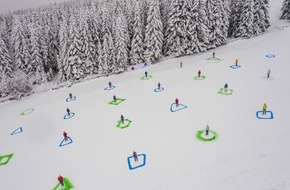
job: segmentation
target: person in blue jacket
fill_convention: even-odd
[[[123,125],[124,123],[124,117],[121,113],[121,118],[120,118]]]
[[[227,92],[228,85],[227,82],[224,86],[224,91]]]
[[[161,85],[159,81],[158,84],[158,89],[160,90]]]
[[[147,70],[146,72],[145,70],[145,76],[147,79],[148,74]]]

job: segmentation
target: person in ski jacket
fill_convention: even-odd
[[[138,161],[138,157],[136,152],[134,150],[133,153],[134,161],[137,162]]]
[[[63,186],[64,186],[63,178],[60,174],[58,177],[58,180],[62,187]]]
[[[158,84],[158,89],[160,89],[161,85],[159,81]]]
[[[200,69],[198,72],[198,77],[200,77],[201,73]]]
[[[112,86],[112,83],[110,81],[109,83],[109,88],[113,87]]]
[[[213,58],[215,58],[215,52],[213,52]]]
[[[180,68],[182,68],[182,62],[180,62]]]
[[[64,130],[63,134],[65,142],[66,141],[68,140],[68,137],[66,132]]]
[[[70,111],[68,107],[67,109],[66,112],[67,110],[67,115],[70,116]]]
[[[238,59],[236,58],[235,63],[236,67],[238,64]]]
[[[210,134],[209,133],[209,126],[207,124],[206,131],[206,135]]]
[[[262,109],[263,109],[263,115],[265,115],[266,114],[267,106],[265,102]]]
[[[124,123],[124,117],[121,113],[121,117],[120,118],[123,125]]]
[[[116,96],[114,94],[113,99],[113,101],[116,102],[117,100]]]
[[[179,101],[177,97],[175,100],[176,107],[180,106],[179,105]]]
[[[224,91],[227,92],[228,85],[227,82],[224,86]]]
[[[72,99],[72,93],[69,93],[69,98]]]
[[[267,73],[267,78],[271,77],[270,76],[270,72],[271,74],[270,68]]]

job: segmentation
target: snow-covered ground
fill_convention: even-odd
[[[84,190],[93,189],[116,190],[175,190],[179,189],[188,190],[196,189],[203,190],[283,190],[290,190],[290,122],[289,118],[290,110],[290,75],[289,52],[290,30],[289,23],[278,21],[277,14],[281,6],[281,0],[271,0],[272,26],[267,34],[247,40],[239,40],[214,50],[222,61],[218,63],[207,60],[212,52],[168,60],[144,69],[113,76],[100,78],[77,84],[71,87],[33,95],[16,102],[4,103],[0,105],[0,156],[14,154],[8,164],[0,166],[0,189],[11,190],[28,189],[32,190],[51,189],[57,184],[57,176],[61,175],[69,179],[77,189]],[[146,165],[133,170],[129,169],[127,158],[131,156],[134,150],[138,153],[146,155]],[[207,124],[217,134],[216,139],[208,142],[201,141],[196,136],[197,132],[205,129]],[[256,112],[261,110],[264,103],[268,104],[268,110],[273,112],[274,119],[257,119]],[[170,108],[176,97],[188,108],[172,113]],[[122,129],[116,127],[121,114],[132,121],[129,127]],[[59,148],[63,131],[67,132],[73,143]],[[223,95],[218,93],[226,82],[233,91],[232,95]],[[125,101],[116,106],[109,104],[114,94]],[[67,108],[76,114],[72,119],[63,120]],[[140,80],[146,69],[153,77],[149,80]],[[199,69],[206,78],[203,80],[193,80]],[[237,57],[239,61],[240,69],[230,69]],[[165,90],[159,93],[154,92],[159,81]],[[70,102],[65,101],[71,91],[77,100]],[[110,80],[116,88],[109,91],[104,90],[107,86]],[[29,108],[35,108],[34,112],[26,115],[19,114]],[[20,126],[24,132],[14,135],[9,135]],[[132,162],[130,167],[135,167],[145,159],[142,155],[137,163]],[[270,79],[265,78],[269,68],[271,72]],[[267,58],[266,54],[275,54],[275,58]],[[182,60],[183,68],[178,67]]]

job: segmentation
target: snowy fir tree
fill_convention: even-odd
[[[237,25],[237,32],[235,33],[235,37],[244,37],[248,38],[252,36],[253,35],[253,31],[254,11],[254,1],[252,0],[244,0],[242,4],[240,16],[240,20]]]
[[[121,8],[119,4],[117,4],[115,15],[115,21],[113,29],[114,50],[114,59],[111,70],[115,73],[118,73],[125,70],[126,67],[127,69],[128,63],[128,45],[127,47],[129,36],[128,27],[127,22],[121,10]]]
[[[13,29],[12,34],[12,48],[14,56],[14,59],[16,67],[20,69],[26,73],[27,74],[28,74],[29,66],[30,68],[29,63],[30,57],[28,40],[27,35],[26,35],[21,22],[20,23],[19,19],[16,19]]]
[[[211,48],[215,48],[222,45],[226,43],[227,33],[227,31],[225,31],[224,23],[226,23],[225,13],[225,9],[224,11],[221,0],[207,0],[206,3],[206,8],[208,20],[208,24],[207,24],[209,31],[209,39],[208,37],[209,43],[208,48],[211,49]]]
[[[144,41],[143,32],[143,27],[141,17],[141,12],[139,2],[138,0],[135,5],[133,28],[133,36],[131,48],[130,57],[130,63],[133,65],[141,63],[145,62],[144,61],[143,55],[144,51],[144,44],[143,39]]]
[[[11,57],[9,52],[7,46],[1,37],[0,38],[0,73],[4,74],[3,75],[2,77],[4,77],[4,75],[11,78],[13,73],[13,66]],[[0,80],[1,82],[1,77]]]
[[[270,27],[271,24],[270,23],[269,8],[269,0],[261,0],[261,9],[262,9],[264,14],[262,15],[264,15],[263,19],[266,25],[266,29]]]
[[[168,17],[168,21],[166,31],[167,36],[166,37],[166,55],[168,56],[172,55],[173,56],[179,56],[183,54],[184,52],[185,47],[186,29],[186,25],[185,20],[183,17],[183,2],[185,1],[179,0],[172,0],[170,4],[170,9]],[[191,7],[186,7],[189,8]]]
[[[290,0],[284,0],[283,3],[282,7],[281,11],[282,9],[282,14],[280,18],[281,19],[286,20],[290,20]]]
[[[92,75],[96,66],[96,60],[95,47],[90,30],[89,31],[88,16],[88,11],[86,10],[84,11],[80,21],[80,26],[82,46],[80,50],[81,52],[83,65],[84,67],[84,73],[87,75]]]
[[[149,9],[147,15],[148,15],[146,23],[145,36],[145,51],[144,56],[147,61],[156,61],[162,57],[162,51],[163,41],[164,39],[162,31],[163,31],[163,28],[161,20],[159,1],[157,0],[152,0],[150,4]]]
[[[31,35],[30,39],[31,43],[31,53],[29,67],[29,71],[28,75],[33,81],[31,82],[39,84],[47,81],[46,75],[44,71],[44,59],[42,55],[43,55],[41,51],[42,46],[43,42],[41,42],[42,38],[43,38],[40,27],[38,24],[35,23],[30,25],[30,29]]]
[[[207,20],[205,8],[205,4],[204,4],[203,0],[194,0],[192,5],[191,14],[191,24],[189,25],[188,32],[190,34],[189,39],[190,39],[188,47],[189,54],[205,51],[206,51],[208,44],[208,35]]]
[[[111,15],[110,17],[109,7],[107,3],[105,3],[101,8],[101,20],[102,26],[101,30],[102,36],[101,40],[102,42],[102,48],[100,58],[98,59],[99,61],[99,73],[102,73],[107,74],[111,72],[113,70],[111,70],[113,63],[113,45],[112,28]]]
[[[69,38],[71,39],[67,54],[67,61],[65,64],[64,69],[66,73],[67,80],[72,80],[70,81],[78,80],[84,77],[84,68],[82,60],[82,54],[81,50],[82,44],[79,31],[74,16],[71,16],[70,24]]]
[[[64,19],[63,17],[63,21],[61,22],[59,34],[59,39],[60,43],[59,48],[59,53],[57,61],[58,63],[58,69],[59,73],[58,73],[60,82],[61,81],[63,81],[67,80],[66,74],[64,70],[64,67],[67,62],[67,50],[70,44],[69,37],[68,38],[69,30],[68,22],[65,17]]]

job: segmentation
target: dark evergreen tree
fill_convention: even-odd
[[[283,3],[282,7],[281,11],[282,9],[282,14],[280,18],[281,19],[286,20],[290,20],[290,0],[284,0]]]
[[[162,49],[164,37],[162,32],[163,28],[161,20],[160,10],[159,1],[157,0],[152,0],[149,7],[147,16],[148,15],[146,23],[147,23],[145,33],[145,51],[144,56],[147,61],[155,61],[161,58],[162,56]]]

